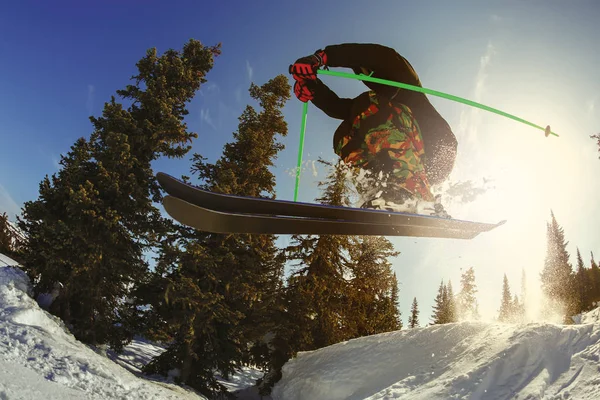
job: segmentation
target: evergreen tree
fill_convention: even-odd
[[[345,290],[343,303],[347,305],[344,315],[344,324],[348,329],[347,338],[351,338],[364,336],[401,329],[401,324],[398,303],[398,285],[396,276],[392,272],[388,258],[400,254],[393,251],[393,246],[385,237],[363,236],[361,237],[349,237],[348,260],[346,267],[351,277]]]
[[[521,318],[524,320],[526,316],[527,301],[527,281],[525,269],[523,267],[522,271],[521,282]]]
[[[13,237],[9,228],[8,216],[5,212],[0,215],[0,253],[8,255],[13,251],[12,247]]]
[[[273,386],[281,377],[281,369],[286,362],[299,351],[308,351],[327,346],[356,336],[357,326],[356,320],[352,321],[347,320],[348,313],[356,303],[349,294],[351,274],[348,266],[352,264],[349,253],[351,239],[360,242],[360,240],[345,235],[292,235],[290,245],[285,248],[287,260],[294,262],[293,270],[287,281],[287,285],[282,296],[283,304],[278,310],[277,325],[274,330],[273,349],[268,373],[259,383],[259,392],[264,395],[268,394]],[[319,158],[318,162],[329,167],[329,172],[324,180],[317,183],[322,190],[322,195],[315,200],[322,204],[340,206],[350,206],[348,195],[351,190],[347,181],[345,168],[338,162],[335,166]],[[390,251],[385,243],[374,238],[373,243],[379,243],[386,252]],[[384,264],[381,256],[369,257]],[[362,251],[356,251],[354,255],[360,255]]]
[[[164,303],[157,300],[158,306],[163,313],[158,317],[172,327],[173,342],[167,350],[146,366],[145,372],[167,375],[174,367],[181,371],[178,380],[199,390],[210,397],[227,391],[213,376],[217,372],[227,378],[242,363],[266,364],[268,359],[266,338],[274,328],[272,315],[277,309],[277,301],[282,284],[283,260],[276,248],[274,235],[230,235],[212,234],[181,227],[181,232],[163,252],[160,271],[168,271],[164,278],[167,283]],[[287,135],[287,125],[283,118],[282,109],[289,98],[290,87],[286,76],[280,75],[261,86],[251,85],[250,94],[264,110],[258,112],[248,105],[239,119],[239,130],[233,134],[234,141],[225,145],[222,157],[214,164],[207,163],[205,158],[198,154],[194,155],[193,172],[198,174],[201,181],[200,187],[218,192],[239,195],[274,198],[275,179],[269,168],[283,146],[275,138]]]
[[[547,253],[545,259],[544,267],[541,273],[542,289],[549,301],[544,302],[544,306],[562,312],[567,322],[569,315],[575,314],[575,305],[576,293],[574,289],[574,276],[572,267],[569,261],[569,255],[566,249],[568,242],[565,241],[564,230],[557,222],[553,212],[551,213],[552,222],[547,224]]]
[[[600,301],[600,269],[596,262],[595,263],[593,252],[591,252],[591,267],[588,271],[589,276],[588,280],[589,282],[589,288],[590,292],[588,296],[589,302],[592,308],[596,307]]]
[[[446,304],[445,299],[447,296],[447,290],[442,280],[438,289],[438,292],[436,296],[435,301],[433,308],[432,321],[431,325],[438,324],[442,324],[447,323],[446,314]]]
[[[591,308],[597,307],[600,303],[600,269],[596,263],[594,259],[593,252],[591,252],[591,267],[589,271],[589,277],[590,293],[588,298]],[[600,153],[600,132],[599,134],[591,135],[590,138],[597,140],[598,150]]]
[[[36,294],[50,291],[60,281],[62,289],[49,310],[61,318],[79,340],[94,345],[108,343],[118,350],[134,333],[137,310],[134,299],[129,298],[132,287],[146,279],[147,266],[144,253],[155,245],[167,229],[160,212],[152,203],[161,201],[161,194],[150,164],[160,157],[183,157],[191,147],[187,143],[197,134],[188,132],[183,119],[187,113],[186,104],[205,81],[205,76],[212,67],[214,57],[220,54],[220,46],[206,47],[196,40],[190,40],[181,51],[169,50],[159,57],[155,49],[150,49],[138,63],[138,74],[133,77],[134,83],[116,93],[131,104],[127,109],[113,98],[105,105],[101,118],[90,117],[94,129],[88,141],[82,137],[76,141],[67,155],[61,157],[59,172],[42,180],[39,187],[39,199],[26,203],[18,224],[29,240],[23,251],[23,259],[28,272],[34,282]]]
[[[600,133],[598,134],[589,136],[591,137],[589,138],[596,139],[597,141],[597,142],[599,153],[600,151]],[[599,157],[600,159],[600,156]]]
[[[20,254],[27,240],[19,230],[10,222],[6,213],[2,213],[0,216],[0,252],[8,256],[20,264],[24,264]]]
[[[402,321],[402,317],[400,309],[399,296],[399,292],[397,276],[395,271],[392,276],[390,295],[388,302],[386,297],[387,304],[390,304],[390,310],[387,314],[386,321],[389,321],[388,325],[384,325],[382,331],[383,332],[396,330],[400,330],[403,326]],[[399,252],[395,253],[399,255]]]
[[[418,317],[419,313],[417,300],[415,296],[411,307],[411,313],[408,320],[408,324],[409,328],[412,328],[419,327],[419,321]]]
[[[514,322],[516,323],[521,321],[522,319],[522,305],[519,300],[518,296],[514,293],[511,306],[512,310],[512,314],[510,320],[510,322]]]
[[[512,320],[513,314],[513,308],[512,297],[508,280],[506,274],[504,274],[503,283],[501,304],[499,314],[498,320],[501,322],[508,322]]]
[[[452,323],[453,322],[457,322],[458,320],[456,301],[456,298],[453,291],[452,285],[450,280],[449,279],[447,286],[446,284],[447,293],[447,297],[448,301],[447,305],[448,311],[448,322]]]
[[[309,323],[300,329],[310,329],[311,342],[305,350],[320,348],[344,340],[348,335],[348,330],[339,328],[345,325],[342,318],[345,314],[347,302],[344,295],[347,291],[347,277],[349,273],[348,266],[350,262],[348,254],[352,237],[339,235],[307,236],[293,235],[291,245],[287,247],[288,260],[297,260],[300,268],[293,272],[289,290],[297,297],[308,297],[308,309],[301,312],[312,317]],[[344,170],[339,162],[334,166],[325,161],[319,159],[320,163],[330,167],[330,172],[325,181],[319,182],[319,187],[324,188],[322,196],[316,201],[324,205],[349,206],[348,194],[349,189]]]
[[[480,319],[479,308],[478,302],[479,301],[475,300],[475,304],[473,314],[472,313],[473,317],[471,317],[475,320],[479,320]]]
[[[576,283],[576,313],[589,310],[591,305],[589,299],[591,288],[589,280],[589,274],[584,265],[582,257],[580,253],[579,248],[577,248],[577,260]]]
[[[461,290],[458,296],[458,313],[460,319],[479,319],[477,299],[475,295],[477,291],[475,281],[474,268],[471,267],[461,275]]]
[[[441,319],[443,322],[441,323],[450,323],[449,306],[448,286],[445,284],[442,289],[442,310],[441,315],[442,315]]]

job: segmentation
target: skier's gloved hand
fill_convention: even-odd
[[[318,68],[327,65],[327,56],[323,50],[318,50],[313,54],[299,59],[292,65],[290,65],[289,70],[290,73],[296,81],[300,81],[308,79],[316,80],[317,76],[317,72]]]
[[[296,81],[294,85],[294,93],[299,100],[305,103],[314,98],[314,91],[309,88],[311,82],[305,81]]]

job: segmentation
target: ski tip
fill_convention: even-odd
[[[156,178],[158,179],[170,177],[170,175],[166,173],[162,172],[157,172],[156,174]]]
[[[159,184],[164,188],[169,181],[173,179],[178,179],[166,173],[162,172],[157,172],[156,174],[156,178]]]
[[[546,125],[548,126],[545,129],[545,137],[548,137],[551,133],[551,129],[550,125]]]

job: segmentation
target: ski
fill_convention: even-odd
[[[252,197],[239,196],[223,194],[207,191],[193,186],[165,173],[159,172],[156,177],[160,185],[168,194],[205,209],[216,211],[226,214],[243,214],[275,216],[301,217],[315,219],[337,220],[372,224],[420,226],[469,231],[485,232],[503,224],[505,221],[494,224],[452,219],[416,214],[335,206]]]
[[[163,200],[164,208],[171,217],[183,224],[201,231],[223,234],[302,234],[325,235],[367,235],[390,236],[432,237],[441,238],[472,239],[480,233],[494,228],[504,223],[481,225],[477,226],[471,225],[464,226],[458,225],[452,228],[442,226],[413,224],[414,217],[409,221],[407,217],[404,223],[386,224],[304,217],[261,215],[231,213],[209,209],[192,204],[179,198],[168,195]]]

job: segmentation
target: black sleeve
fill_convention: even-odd
[[[350,117],[353,99],[347,98],[341,98],[323,83],[320,79],[316,79],[314,82],[308,81],[309,88],[314,91],[314,97],[312,103],[330,117],[343,120]]]
[[[421,86],[421,83],[415,71],[409,62],[392,48],[377,44],[344,43],[346,44],[330,45],[323,49],[327,56],[327,65],[331,67],[343,67],[355,69],[364,68],[373,71],[378,78],[396,81],[416,86]]]

